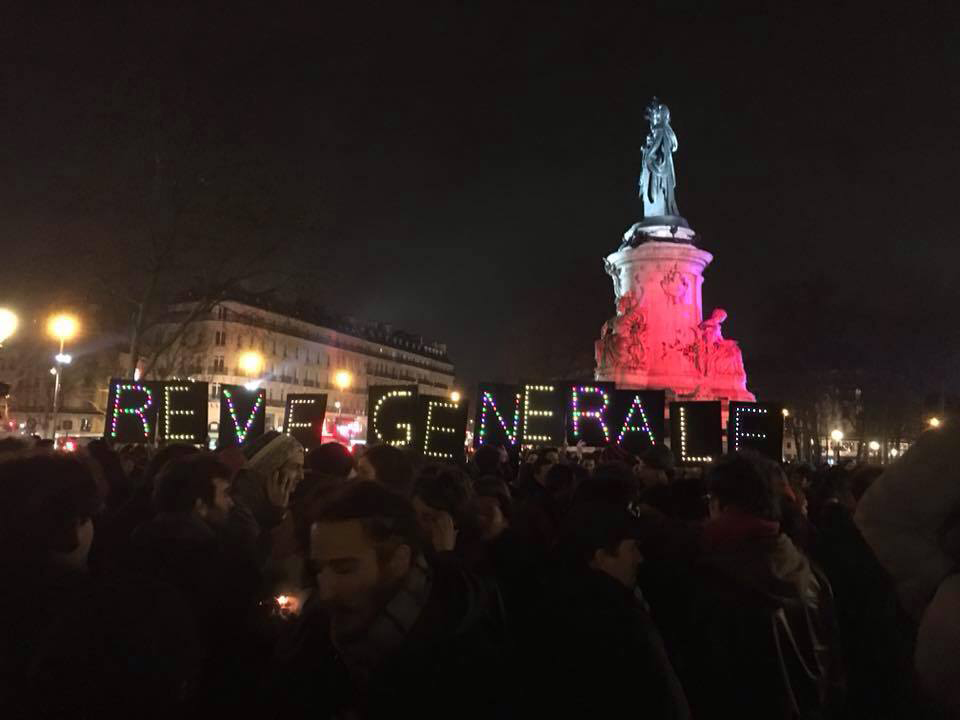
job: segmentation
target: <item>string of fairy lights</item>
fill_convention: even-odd
[[[196,414],[194,410],[182,409],[173,409],[172,397],[173,393],[182,392],[188,392],[192,389],[191,386],[183,385],[172,386],[167,384],[164,388],[164,431],[166,440],[189,441],[194,441],[197,439],[193,433],[172,433],[171,429],[174,417],[180,417],[193,416]]]
[[[114,388],[114,401],[111,416],[111,438],[117,438],[120,415],[135,415],[139,418],[145,439],[150,440],[150,422],[145,412],[153,406],[153,393],[151,389],[139,383],[117,383]],[[125,392],[142,392],[145,396],[145,401],[143,405],[137,407],[121,408],[121,395]]]
[[[424,444],[424,455],[431,457],[450,459],[454,459],[454,453],[435,450],[430,450],[430,443],[431,435],[440,433],[449,434],[457,434],[457,429],[453,427],[436,425],[433,424],[433,412],[435,408],[458,410],[460,406],[460,403],[437,401],[432,400],[427,402],[427,409],[425,425]]]
[[[610,404],[610,396],[603,388],[596,386],[574,386],[571,390],[571,410],[574,439],[580,439],[580,424],[582,418],[595,419],[601,427],[606,442],[610,443],[610,432],[604,416]],[[580,410],[580,396],[589,394],[599,394],[603,400],[602,408],[594,410]],[[621,439],[624,434],[621,432]]]
[[[554,438],[549,435],[533,434],[529,433],[529,424],[532,417],[552,418],[555,414],[553,410],[545,410],[531,409],[530,399],[533,392],[552,393],[557,389],[552,385],[526,385],[524,388],[523,438],[525,443],[546,443],[553,442]]]
[[[413,393],[409,390],[391,390],[386,393],[377,401],[371,414],[370,425],[377,440],[398,447],[411,444],[413,438],[412,425],[408,423],[397,423],[396,428],[405,432],[405,440],[395,440],[389,441],[385,440],[379,426],[379,416],[382,406],[388,401],[393,398],[407,398],[412,397]]]
[[[510,445],[516,445],[519,439],[518,435],[520,419],[520,408],[521,394],[516,392],[512,426],[512,430],[508,428],[491,392],[486,391],[481,394],[481,402],[479,431],[480,444],[484,444],[487,434],[487,422],[488,410],[492,410],[504,433]]]
[[[709,463],[713,461],[713,458],[709,456],[691,456],[687,455],[686,411],[685,405],[679,405],[680,431],[680,461],[686,463]]]
[[[743,414],[749,414],[766,415],[768,411],[766,408],[756,407],[748,407],[741,405],[736,405],[733,410],[734,418],[734,450],[737,451],[741,448],[741,439],[749,439],[764,440],[768,437],[766,433],[750,432],[742,432],[740,428],[741,418]]]
[[[157,421],[157,441],[203,442],[195,432],[183,432],[195,424],[191,418],[199,414],[195,398],[176,399],[178,394],[188,394],[198,389],[192,384],[119,381],[113,383],[107,435],[115,439],[137,426],[132,435],[150,442],[158,409],[161,416]],[[556,406],[558,384],[529,384],[513,392],[513,416],[500,412],[496,394],[489,390],[481,391],[478,417],[478,446],[502,437],[511,446],[557,442],[555,423],[562,420],[564,412]],[[437,413],[462,410],[463,402],[457,399],[430,398],[426,404],[425,416],[394,423],[400,437],[390,440],[384,437],[383,410],[388,401],[416,397],[412,389],[388,389],[372,407],[369,427],[371,440],[400,447],[413,445],[415,434],[420,444],[419,424],[423,421],[422,448],[425,457],[451,460],[457,456],[448,437],[462,434],[461,418],[440,421]],[[628,434],[639,434],[653,446],[658,441],[642,393],[634,393],[618,433],[611,425],[612,392],[602,384],[577,384],[563,387],[568,391],[568,415],[574,440],[582,439],[587,430],[585,423],[596,423],[606,444],[622,445]],[[730,403],[729,445],[732,452],[773,437],[769,418],[772,411],[769,407]],[[266,405],[265,392],[259,391],[242,423],[237,408],[238,394],[233,390],[221,386],[221,395],[238,444],[246,442]],[[709,463],[715,460],[712,454],[691,454],[692,409],[678,402],[676,410],[678,460],[683,463]],[[297,409],[318,403],[315,398],[289,398],[284,432],[312,428],[312,422],[297,419]],[[537,403],[538,394],[552,397]],[[131,418],[131,423],[123,426],[124,418]]]
[[[625,436],[628,432],[644,432],[649,439],[651,446],[656,445],[655,435],[651,429],[641,397],[639,395],[635,395],[624,421],[623,425],[617,438],[617,444],[621,445]],[[639,413],[642,423],[641,425],[632,425],[630,424],[634,417],[635,413]]]
[[[481,392],[478,423],[478,445],[486,444],[494,434],[494,429],[498,424],[507,443],[513,447],[523,440],[524,445],[554,441],[552,436],[541,434],[530,434],[529,417],[537,417],[549,419],[556,415],[553,410],[531,407],[530,392],[554,392],[557,387],[550,385],[525,385],[523,391],[514,395],[514,410],[509,422],[501,412],[494,394],[488,390]],[[595,420],[600,428],[608,445],[611,441],[612,433],[607,417],[612,402],[610,394],[604,387],[595,385],[579,385],[571,387],[570,398],[570,415],[572,422],[572,436],[579,439],[583,434],[582,423],[586,420]],[[631,433],[643,433],[651,445],[655,445],[657,441],[640,394],[635,393],[616,438],[616,444],[622,445],[626,436]],[[582,398],[587,395],[599,395],[603,405],[592,409],[584,409],[581,405]],[[491,427],[491,414],[497,422]]]
[[[233,423],[236,437],[239,444],[243,444],[256,419],[257,414],[264,402],[264,393],[261,391],[257,393],[256,399],[242,429],[240,425],[233,400],[233,393],[224,387],[221,391],[227,403],[229,415]]]
[[[298,421],[294,420],[294,406],[311,405],[316,404],[316,400],[309,398],[295,398],[293,399],[288,399],[289,413],[286,424],[285,432],[289,433],[295,429],[306,429],[314,427],[312,422]]]

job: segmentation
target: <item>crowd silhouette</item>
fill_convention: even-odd
[[[960,487],[952,459],[960,434],[946,428],[926,435],[893,467],[784,465],[741,451],[704,468],[678,468],[665,446],[635,457],[612,448],[588,454],[538,446],[514,455],[503,447],[481,446],[465,466],[429,463],[388,444],[351,451],[333,442],[307,452],[291,437],[271,431],[242,448],[213,453],[185,445],[112,447],[101,439],[72,454],[15,439],[0,441],[0,548],[5,576],[0,601],[0,704],[4,717],[216,717],[236,715],[261,718],[503,717],[796,718],[947,718],[960,713]]]

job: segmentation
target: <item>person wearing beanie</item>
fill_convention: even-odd
[[[233,486],[233,497],[235,504],[230,523],[232,531],[256,546],[257,555],[263,563],[270,554],[271,539],[270,531],[281,523],[287,511],[291,495],[303,478],[304,466],[304,448],[298,441],[287,435],[273,431],[266,433],[244,450],[247,460],[245,466],[237,472]]]

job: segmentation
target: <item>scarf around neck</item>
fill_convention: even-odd
[[[348,638],[338,638],[331,630],[331,639],[355,681],[364,684],[370,673],[379,663],[403,644],[426,604],[432,585],[432,572],[424,557],[420,553],[397,591],[379,613],[365,632]]]

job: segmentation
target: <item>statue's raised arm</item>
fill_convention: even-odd
[[[676,182],[672,154],[677,150],[678,144],[676,136],[670,125],[670,110],[655,97],[647,107],[646,116],[650,126],[643,149],[643,157],[639,193],[643,202],[645,218],[680,216],[675,199]]]

